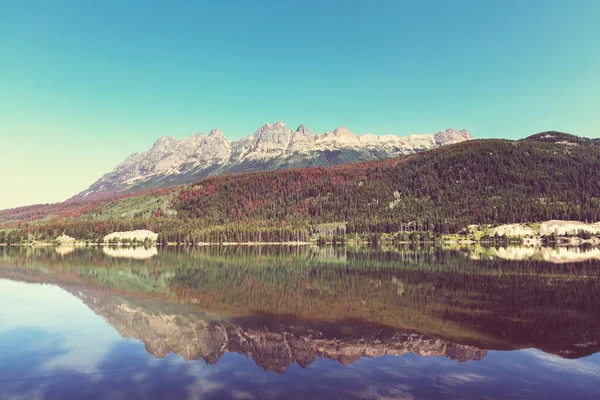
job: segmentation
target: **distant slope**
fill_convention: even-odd
[[[530,136],[523,140],[534,141],[567,145],[594,146],[600,146],[600,138],[596,138],[596,139],[580,137],[566,133],[553,131],[547,131]]]
[[[67,218],[72,219],[94,219],[99,220],[112,219],[147,218],[153,215],[173,215],[174,211],[170,207],[172,192],[178,189],[156,189],[151,191],[141,191],[129,194],[120,194],[102,198],[58,203],[33,205],[4,210],[0,210],[0,224],[6,224],[41,223],[60,220]]]
[[[431,134],[400,137],[394,135],[378,136],[370,134],[357,135],[343,127],[321,134],[314,134],[302,124],[293,132],[282,121],[273,124],[267,123],[252,135],[235,141],[230,140],[219,130],[213,129],[208,136],[200,133],[192,135],[180,141],[170,137],[161,137],[148,152],[133,154],[111,172],[104,175],[86,190],[69,200],[76,201],[101,198],[117,194],[167,187],[194,182],[199,179],[220,174],[305,167],[323,167],[398,156],[422,151],[457,142],[474,139],[468,131],[448,129]]]

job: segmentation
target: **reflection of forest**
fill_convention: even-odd
[[[0,276],[24,281],[56,283],[64,287],[94,288],[111,295],[137,299],[154,297],[161,307],[172,303],[160,299],[175,300],[193,305],[192,309],[238,318],[263,316],[275,320],[308,323],[333,323],[408,332],[485,349],[510,349],[532,347],[571,358],[581,357],[598,351],[600,344],[600,264],[596,261],[554,264],[536,260],[504,260],[493,258],[475,260],[460,252],[437,249],[378,251],[325,248],[224,246],[217,247],[161,249],[156,256],[148,260],[109,258],[98,249],[79,249],[64,255],[58,254],[51,248],[0,248]]]

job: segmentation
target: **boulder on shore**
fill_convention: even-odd
[[[56,242],[57,240],[61,245],[66,244],[73,244],[76,240],[76,239],[65,234],[62,234],[56,238]]]

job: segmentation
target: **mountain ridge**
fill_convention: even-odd
[[[96,198],[143,189],[166,187],[193,182],[204,177],[226,173],[245,172],[309,166],[330,166],[405,155],[446,145],[474,139],[468,131],[449,128],[430,134],[404,136],[363,134],[357,135],[342,125],[329,132],[316,134],[301,123],[295,131],[288,128],[282,120],[274,123],[267,123],[256,130],[253,134],[237,140],[229,140],[220,129],[212,129],[208,134],[194,133],[180,141],[168,135],[157,139],[150,150],[130,155],[110,172],[105,174],[86,190],[72,197],[68,201]]]

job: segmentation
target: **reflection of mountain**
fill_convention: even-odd
[[[385,355],[399,356],[410,353],[426,356],[444,356],[457,361],[479,360],[488,352],[472,346],[458,344],[418,334],[405,333],[391,329],[361,327],[360,325],[345,325],[318,323],[276,321],[265,318],[250,318],[224,319],[212,318],[190,306],[170,304],[164,312],[156,301],[126,300],[100,293],[91,293],[84,289],[73,292],[95,312],[102,317],[124,337],[137,339],[144,342],[148,352],[159,359],[172,352],[190,360],[204,359],[208,364],[215,364],[226,352],[235,352],[252,358],[259,366],[268,371],[284,372],[287,367],[295,362],[305,368],[317,358],[327,358],[348,365],[362,357],[379,357]]]
[[[80,287],[127,298],[127,304],[154,298],[159,306],[136,305],[150,315],[187,315],[197,310],[236,318],[234,324],[249,329],[257,316],[268,315],[280,320],[305,321],[316,325],[385,327],[393,331],[412,332],[449,342],[485,349],[509,350],[535,348],[567,358],[578,358],[600,351],[600,271],[598,261],[554,264],[539,260],[471,259],[461,252],[436,249],[396,249],[388,251],[353,249],[250,246],[159,249],[158,254],[147,261],[108,257],[99,249],[77,249],[61,257],[53,249],[0,248],[0,277],[30,282],[55,283],[63,287]],[[170,304],[187,304],[186,311],[164,309]],[[121,333],[126,334],[121,323],[115,323]],[[97,310],[109,320],[110,312]],[[288,327],[274,331],[295,332]],[[297,337],[306,338],[306,333],[299,332]]]

